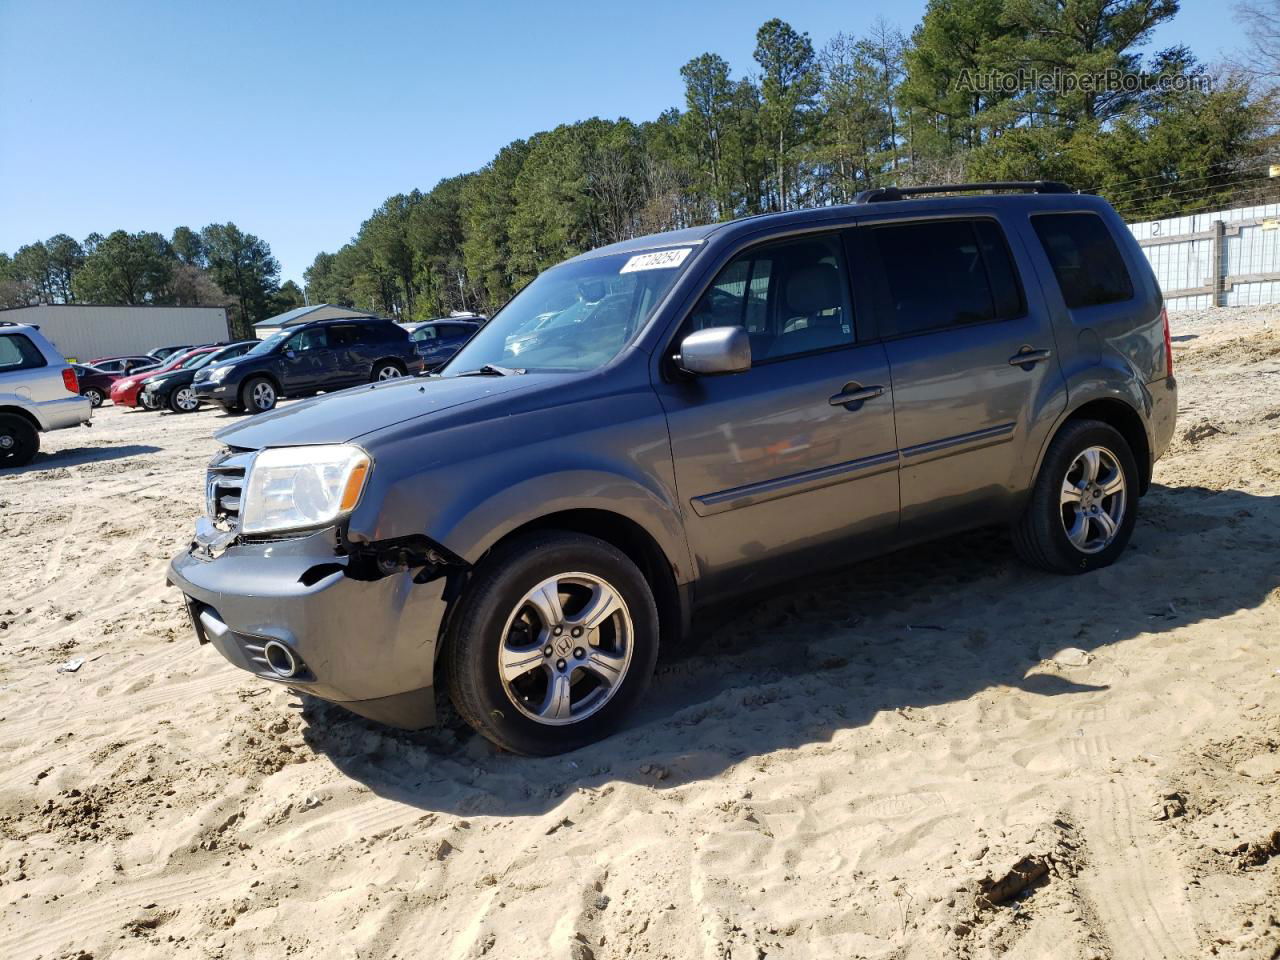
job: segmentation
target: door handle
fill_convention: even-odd
[[[831,406],[843,406],[850,410],[857,410],[864,401],[884,395],[884,388],[881,384],[864,387],[855,382],[847,383],[842,391],[828,399]]]
[[[1049,359],[1053,352],[1048,349],[1035,349],[1025,345],[1018,353],[1008,359],[1008,363],[1012,366],[1020,366],[1025,370],[1031,370],[1036,363]]]

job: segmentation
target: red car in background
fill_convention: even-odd
[[[93,407],[98,408],[103,404],[109,395],[112,384],[120,378],[119,374],[111,373],[89,365],[78,364],[72,363],[71,367],[76,373],[80,395],[89,398]]]
[[[117,406],[140,407],[141,384],[150,376],[177,369],[205,354],[221,348],[215,345],[182,352],[175,355],[161,365],[147,369],[136,374],[124,377],[112,384],[110,394],[112,402]]]

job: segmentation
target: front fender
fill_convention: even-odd
[[[364,499],[351,518],[347,534],[352,541],[374,542],[423,535],[469,563],[474,563],[502,537],[547,515],[572,510],[597,510],[620,516],[643,528],[665,553],[678,583],[691,581],[693,568],[679,508],[665,417],[654,393],[646,387],[553,404],[511,397],[498,407],[502,414],[475,422],[464,410],[447,411],[433,429],[414,423],[399,425],[368,444],[376,461]]]
[[[455,500],[451,509],[429,533],[430,537],[472,564],[507,534],[548,515],[573,510],[595,510],[622,516],[644,529],[657,543],[671,563],[677,582],[684,583],[691,579],[691,569],[677,507],[657,491],[649,489],[629,477],[590,468],[558,471],[527,479],[505,489]]]

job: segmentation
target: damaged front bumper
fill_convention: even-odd
[[[402,567],[370,577],[366,568],[340,549],[336,530],[330,529],[301,538],[268,542],[226,539],[212,544],[200,540],[171,560],[167,580],[183,592],[198,639],[211,644],[231,663],[258,676],[338,704],[358,714],[394,726],[413,729],[431,725],[435,717],[433,683],[436,649],[445,612],[446,576],[424,577],[423,571]]]

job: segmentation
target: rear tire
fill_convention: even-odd
[[[97,408],[101,407],[105,400],[105,395],[97,388],[91,387],[85,389],[83,395],[90,400],[92,408]]]
[[[505,750],[528,755],[553,755],[578,748],[607,736],[628,716],[645,691],[653,673],[658,651],[659,620],[651,589],[638,568],[615,547],[597,538],[568,532],[541,532],[519,537],[493,553],[477,569],[451,622],[445,649],[451,698],[460,715],[483,736]]]
[[[371,374],[371,382],[376,382],[400,378],[405,376],[405,371],[402,365],[395,361],[380,361],[373,366]]]
[[[1139,485],[1138,467],[1128,443],[1114,427],[1097,420],[1069,421],[1052,440],[1023,515],[1011,530],[1015,551],[1024,562],[1048,571],[1064,574],[1079,574],[1110,565],[1125,551],[1136,522]]]
[[[243,385],[240,392],[240,401],[243,407],[250,413],[262,413],[273,409],[276,405],[278,398],[275,386],[269,378],[259,376],[248,379]]]
[[[40,445],[39,435],[34,426],[22,417],[10,414],[0,414],[0,468],[14,468],[28,465],[38,453]]]

